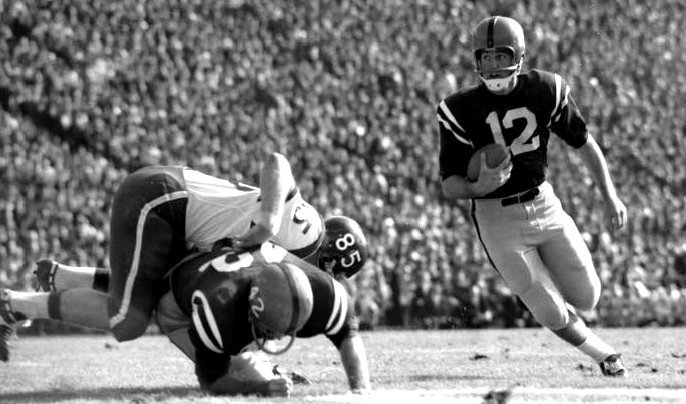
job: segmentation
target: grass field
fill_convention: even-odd
[[[25,337],[13,342],[11,362],[0,364],[0,403],[37,403],[60,402],[95,403],[218,403],[222,402],[329,403],[482,403],[489,392],[510,389],[509,403],[530,402],[545,403],[620,403],[629,402],[686,403],[686,328],[671,329],[599,329],[597,333],[622,351],[630,375],[623,379],[603,378],[595,364],[542,329],[446,331],[377,331],[362,333],[367,348],[374,392],[367,396],[353,396],[346,393],[347,383],[335,348],[323,337],[297,341],[289,352],[277,358],[276,362],[305,374],[313,381],[313,385],[296,385],[290,399],[271,399],[252,397],[225,398],[208,396],[198,389],[191,364],[162,336],[147,336],[132,342],[117,344],[112,338],[103,336]]]

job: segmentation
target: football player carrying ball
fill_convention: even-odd
[[[524,30],[516,20],[495,15],[479,22],[472,35],[472,50],[480,84],[456,92],[438,103],[437,114],[440,130],[440,151],[439,162],[443,193],[447,198],[472,200],[472,217],[479,239],[495,269],[514,293],[524,302],[537,321],[596,361],[606,376],[624,376],[626,370],[617,352],[593,333],[576,314],[576,310],[592,310],[598,302],[601,286],[590,252],[571,217],[565,212],[551,185],[546,181],[547,147],[551,131],[578,152],[600,188],[612,229],[620,229],[626,222],[627,209],[619,198],[610,177],[605,159],[572,98],[569,85],[560,75],[536,69],[521,72],[525,51]],[[492,166],[482,159],[477,176],[468,175],[469,161],[476,150],[493,143],[508,147],[510,156]]]

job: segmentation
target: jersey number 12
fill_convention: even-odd
[[[522,119],[526,120],[526,125],[519,136],[514,139],[509,147],[513,155],[516,155],[537,149],[540,145],[540,139],[535,133],[537,126],[536,116],[526,107],[520,107],[514,109],[508,110],[505,114],[502,120],[502,127],[498,117],[496,111],[492,111],[486,118],[486,122],[490,127],[496,143],[508,146],[504,138],[502,128],[508,129],[513,127],[515,120]]]

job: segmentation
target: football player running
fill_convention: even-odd
[[[163,278],[168,270],[193,250],[209,251],[231,238],[236,248],[248,248],[271,240],[295,255],[317,264],[332,253],[324,254],[322,248],[326,233],[324,220],[312,206],[304,201],[296,185],[288,162],[282,154],[272,153],[262,167],[259,188],[217,178],[184,167],[156,166],[142,168],[127,177],[116,191],[111,213],[109,261],[111,270],[89,267],[65,267],[49,261],[43,261],[44,274],[38,276],[54,287],[61,278],[73,283],[64,290],[57,290],[46,293],[16,292],[0,287],[0,359],[8,360],[7,342],[12,326],[25,319],[48,318],[85,327],[110,331],[118,341],[128,341],[141,336],[147,329],[154,310],[169,286]],[[365,257],[351,247],[348,251],[335,251],[349,269],[359,269]],[[351,219],[343,218],[360,233],[359,240],[364,238],[358,224]]]
[[[440,134],[439,162],[443,193],[446,197],[456,199],[471,199],[471,211],[478,237],[495,269],[509,287],[526,305],[538,322],[596,361],[605,376],[623,376],[627,373],[618,353],[592,332],[576,314],[576,310],[592,310],[599,300],[601,286],[589,251],[575,223],[563,209],[550,183],[546,182],[547,146],[551,131],[578,151],[604,197],[606,211],[613,231],[625,226],[627,212],[612,183],[605,159],[572,98],[567,82],[557,74],[534,69],[521,73],[525,49],[524,33],[519,23],[511,18],[496,16],[480,21],[472,34],[472,50],[481,84],[454,92],[438,104],[437,112]],[[490,143],[499,143],[509,148],[510,156],[492,169],[481,156],[479,177],[474,181],[467,180],[468,162],[476,150]]]

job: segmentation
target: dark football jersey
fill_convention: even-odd
[[[466,178],[469,160],[476,150],[490,143],[499,143],[510,147],[513,166],[510,178],[505,184],[483,198],[502,198],[540,185],[545,179],[547,164],[547,148],[550,132],[554,132],[569,145],[578,148],[584,145],[588,136],[586,124],[571,96],[568,84],[557,74],[534,69],[519,75],[516,87],[508,95],[494,95],[482,84],[464,89],[452,94],[440,102],[437,109],[440,137],[439,167],[442,181],[455,174]]]
[[[237,252],[227,248],[207,253],[200,253],[187,257],[170,272],[171,290],[181,310],[192,319],[190,335],[196,350],[196,371],[201,379],[210,382],[223,374],[228,365],[230,355],[236,355],[247,345],[253,341],[248,315],[248,297],[253,277],[257,274],[261,263],[285,262],[297,265],[307,276],[313,291],[313,309],[310,317],[296,337],[303,338],[324,334],[338,347],[344,338],[354,335],[359,330],[353,302],[343,285],[321,270],[272,243],[266,243],[247,251]]]

